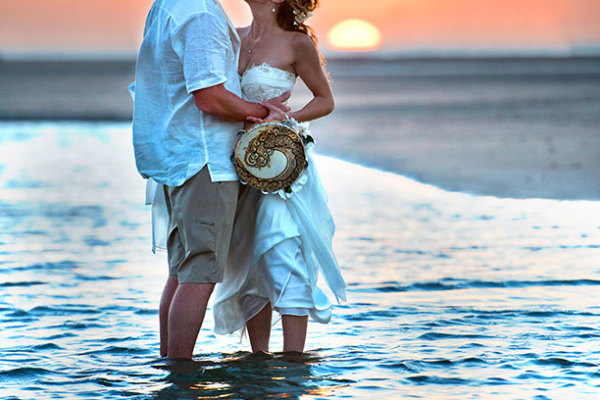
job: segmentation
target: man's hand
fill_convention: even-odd
[[[285,113],[289,111],[290,111],[290,107],[289,107],[285,104],[284,103],[289,99],[291,95],[291,91],[288,91],[277,97],[271,99],[266,102],[278,108]]]
[[[269,114],[263,119],[251,116],[247,116],[247,120],[254,123],[261,123],[271,121],[279,121],[287,119],[287,114],[279,108],[275,106],[268,102],[260,103],[269,110]]]
[[[224,84],[219,84],[214,86],[198,90],[193,92],[194,100],[196,105],[203,113],[211,115],[222,120],[235,122],[238,121],[246,121],[247,115],[265,117],[269,114],[270,110],[263,106],[257,103],[245,101],[233,93],[224,88]]]
[[[271,99],[261,104],[269,110],[269,114],[264,118],[260,118],[252,116],[247,116],[247,121],[255,123],[262,123],[266,121],[276,121],[283,120],[287,118],[287,113],[291,109],[284,103],[291,97],[291,93],[292,92],[288,91],[277,97]]]

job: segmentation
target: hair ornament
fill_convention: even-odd
[[[294,25],[297,26],[304,23],[304,22],[312,16],[313,15],[309,12],[297,9],[294,5],[290,4],[291,8],[293,9],[292,12],[294,16]]]
[[[306,13],[298,12],[295,10],[294,9],[295,18],[295,22],[298,24],[304,23],[307,19],[308,19],[313,15],[310,13]]]

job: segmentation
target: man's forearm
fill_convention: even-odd
[[[219,97],[214,104],[213,113],[210,114],[223,120],[246,122],[248,116],[253,116],[263,118],[268,115],[268,109],[260,104],[245,101],[229,91],[227,96]]]
[[[265,118],[268,114],[268,109],[260,104],[245,101],[233,93],[230,92],[221,85],[215,87],[209,88],[194,92],[194,99],[198,108],[203,112],[223,120],[239,122],[245,122],[248,116],[252,116],[260,118]]]

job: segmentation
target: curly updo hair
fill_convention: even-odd
[[[307,34],[312,39],[315,44],[318,44],[318,40],[312,28],[303,22],[309,17],[310,13],[318,7],[318,0],[285,0],[280,6],[278,11],[277,18],[278,23],[281,28],[288,31],[298,31]]]

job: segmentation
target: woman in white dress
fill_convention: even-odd
[[[308,148],[308,166],[289,193],[264,194],[245,186],[239,199],[229,262],[222,284],[218,285],[214,307],[215,331],[221,335],[247,329],[253,351],[268,351],[273,309],[281,315],[284,339],[283,351],[303,351],[306,337],[308,318],[326,324],[331,316],[331,302],[317,285],[319,271],[337,300],[345,300],[345,285],[331,246],[334,227],[333,220],[326,204],[326,197]],[[286,117],[299,122],[306,131],[308,121],[327,115],[333,110],[334,100],[316,43],[316,39],[304,21],[317,6],[317,0],[247,0],[253,15],[252,25],[238,30],[242,45],[239,64],[243,97],[246,101],[263,102],[292,90],[298,76],[315,96],[303,108],[289,113]]]

